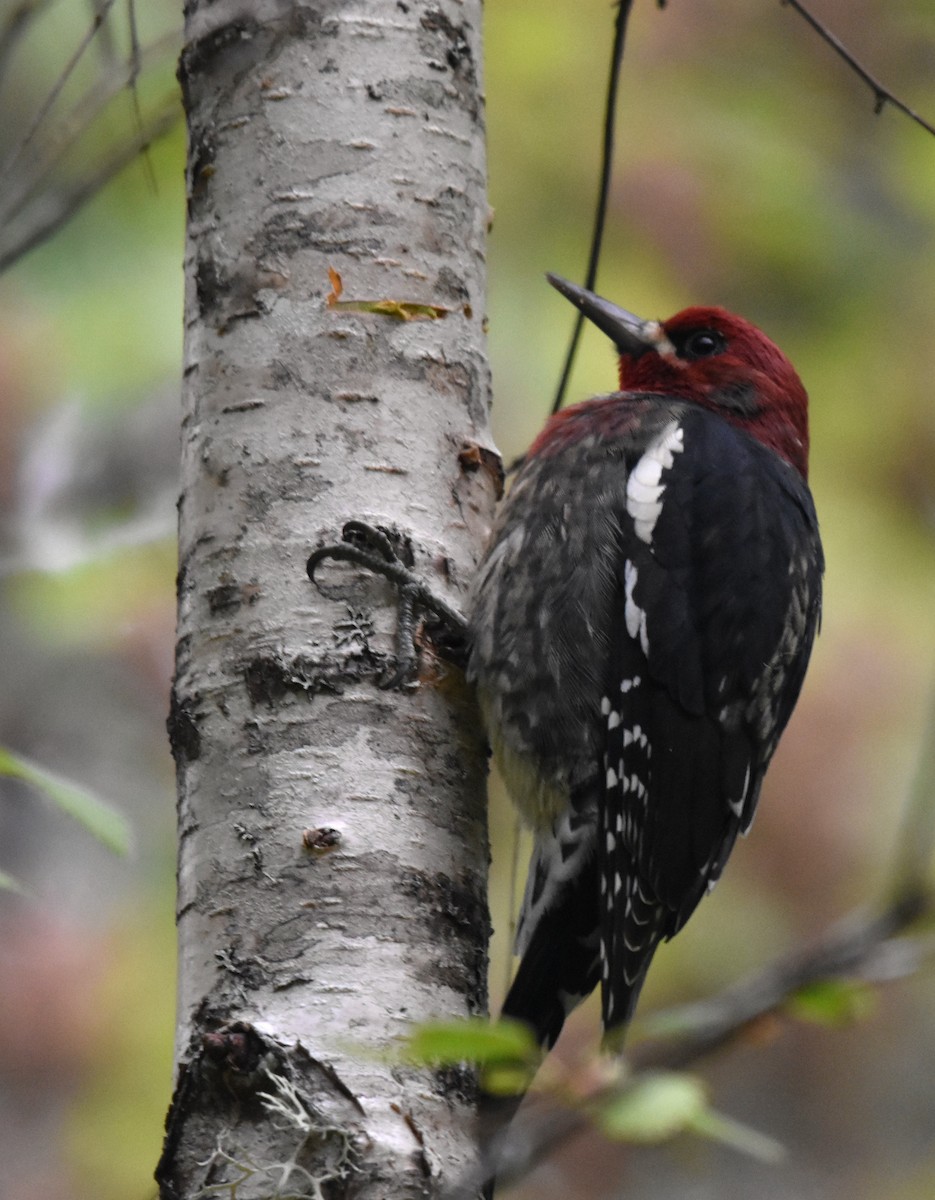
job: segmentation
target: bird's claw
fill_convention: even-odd
[[[407,573],[389,539],[379,530],[361,521],[348,521],[342,529],[342,542],[321,547],[311,554],[306,565],[307,573],[312,583],[318,586],[315,574],[321,563],[326,560],[346,561],[365,567],[398,583],[397,572],[401,571]],[[397,568],[396,573],[387,569],[387,565]]]
[[[396,668],[378,683],[383,690],[399,689],[414,679],[418,663],[415,639],[417,609],[434,615],[447,633],[452,652],[450,658],[463,666],[463,649],[467,641],[467,627],[463,617],[445,601],[433,594],[422,580],[403,564],[395,547],[383,532],[362,521],[352,519],[343,526],[341,543],[319,547],[308,559],[306,569],[311,581],[317,588],[316,571],[324,560],[346,561],[365,568],[395,583],[399,593],[396,639]]]

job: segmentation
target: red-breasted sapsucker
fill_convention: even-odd
[[[518,972],[504,1004],[503,1014],[529,1022],[544,1045],[553,1044],[569,1011],[601,982],[603,1026],[610,1031],[629,1020],[657,944],[677,933],[720,875],[736,838],[751,825],[765,771],[798,697],[819,619],[823,558],[814,506],[807,484],[807,395],[790,361],[761,331],[720,308],[690,308],[664,322],[644,321],[583,289],[550,275],[551,283],[616,343],[621,390],[565,409],[551,418],[529,451],[500,514],[472,596],[469,675],[475,682],[494,753],[513,800],[536,834],[517,938]]]

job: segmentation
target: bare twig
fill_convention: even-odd
[[[922,750],[912,790],[904,813],[903,826],[896,852],[891,889],[894,904],[935,887],[932,877],[935,860],[935,693],[933,691],[926,728],[923,734]]]
[[[28,130],[4,163],[0,175],[6,177],[21,155],[31,142],[44,119],[52,108],[87,49],[97,34],[106,16],[116,0],[102,0],[101,6],[95,14],[90,26],[76,48],[44,102],[40,106]]]
[[[176,125],[180,117],[178,98],[173,95],[166,103],[160,113],[151,120],[141,140],[136,139],[118,148],[81,179],[54,196],[47,197],[43,206],[37,205],[29,211],[29,221],[4,232],[4,244],[0,244],[0,272],[4,271],[30,250],[48,238],[60,228],[93,196],[137,156]]]
[[[137,84],[141,68],[141,51],[137,21],[135,0],[127,0],[127,10],[130,44],[130,54],[129,73],[127,84],[131,94],[137,130],[142,139],[144,125]],[[142,156],[148,178],[153,192],[157,191],[157,182],[151,158],[147,149],[142,151]]]
[[[112,64],[117,58],[117,45],[112,25],[102,22],[97,40],[97,48],[101,59],[107,65]],[[106,17],[106,0],[88,0],[88,5],[93,16],[101,15]]]
[[[584,286],[590,290],[594,289],[601,251],[612,177],[614,141],[618,90],[624,55],[627,26],[633,0],[620,0],[616,20],[603,127],[601,171],[597,205]],[[577,313],[552,409],[554,414],[562,405],[584,323],[584,315]]]
[[[2,81],[7,64],[19,41],[26,32],[32,19],[37,16],[51,0],[24,0],[4,16],[2,27],[0,27],[0,81]]]
[[[146,116],[141,105],[136,85],[145,67],[172,54],[178,42],[179,31],[171,31],[144,48],[140,43],[135,0],[126,0],[129,45],[124,61],[120,61],[112,36],[107,41],[116,0],[89,0],[90,23],[22,135],[10,151],[0,173],[0,272],[60,228],[86,201],[137,155],[143,156],[151,185],[156,185],[147,147],[174,124],[181,112],[174,92]],[[113,101],[127,88],[132,96],[134,135],[119,141],[102,154],[97,151],[78,160],[85,137]],[[102,67],[96,78],[52,124],[48,119],[93,41],[101,48]],[[13,12],[0,21],[0,61],[7,59],[22,35],[50,0],[23,0]],[[66,177],[65,165],[71,159],[70,177]]]
[[[670,1026],[678,1030],[674,1037],[650,1037],[635,1047],[628,1058],[637,1069],[652,1067],[683,1068],[740,1038],[752,1025],[783,1008],[792,996],[808,985],[835,978],[887,979],[912,972],[929,947],[895,939],[915,922],[932,911],[932,896],[920,893],[893,903],[879,912],[854,912],[834,927],[811,948],[788,955],[713,997],[660,1014],[646,1022],[649,1029]]]
[[[124,63],[116,63],[104,74],[77,100],[69,112],[56,121],[51,140],[43,142],[31,159],[29,172],[24,170],[22,180],[15,172],[12,183],[20,185],[10,197],[3,197],[0,189],[0,228],[9,224],[44,185],[69,151],[73,149],[107,107],[124,89],[133,84],[134,72],[171,54],[179,44],[180,32],[175,29],[143,49],[138,67]],[[144,118],[139,114],[136,122],[139,144],[147,141]]]
[[[874,96],[874,112],[879,115],[887,104],[902,112],[929,133],[935,136],[935,127],[880,83],[878,79],[865,67],[856,58],[830,30],[825,26],[798,0],[780,0],[781,5],[790,7],[800,15],[871,90]]]
[[[130,70],[128,85],[135,90],[141,67],[141,47],[139,38],[135,0],[128,0],[127,9],[130,43]]]

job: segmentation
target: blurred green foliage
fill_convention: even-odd
[[[124,815],[97,796],[0,747],[0,775],[22,780],[53,803],[62,813],[71,817],[113,852],[122,855],[128,852],[130,840],[129,826]]]

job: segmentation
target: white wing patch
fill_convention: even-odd
[[[626,508],[634,523],[634,532],[638,538],[650,546],[655,526],[661,512],[665,486],[662,480],[662,474],[673,466],[675,455],[684,449],[684,431],[678,421],[671,421],[650,445],[638,461],[628,477],[626,491]]]
[[[627,632],[634,639],[638,637],[644,654],[648,656],[649,650],[646,615],[645,611],[635,602],[633,594],[638,578],[637,567],[628,559],[625,565],[625,604],[624,615]]]

